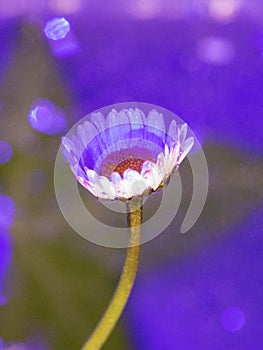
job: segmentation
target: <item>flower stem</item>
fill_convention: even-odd
[[[115,292],[109,305],[97,326],[81,350],[97,350],[101,348],[111,333],[114,327],[118,321],[126,304],[132,289],[136,275],[138,266],[140,247],[141,228],[142,212],[141,199],[131,200],[127,205],[128,219],[128,224],[130,228],[130,239],[125,262],[119,282]]]

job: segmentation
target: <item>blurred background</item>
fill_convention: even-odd
[[[186,235],[180,235],[179,228],[191,199],[192,181],[188,162],[182,165],[180,171],[183,184],[183,200],[176,218],[160,236],[142,247],[139,272],[132,295],[119,324],[104,347],[111,350],[214,349],[262,350],[263,346],[262,320],[263,270],[263,116],[263,3],[259,0],[137,0],[130,1],[59,0],[0,0],[0,349],[25,350],[78,350],[96,325],[115,289],[125,256],[124,250],[99,247],[84,240],[68,226],[57,205],[53,182],[54,164],[61,138],[77,120],[99,108],[118,102],[135,101],[157,104],[179,115],[194,131],[202,144],[208,163],[210,180],[208,198],[203,212],[196,224]]]

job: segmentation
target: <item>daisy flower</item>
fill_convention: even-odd
[[[187,138],[187,124],[177,125],[176,121],[172,120],[166,132],[163,115],[153,108],[145,115],[140,108],[125,108],[118,111],[113,109],[105,116],[100,112],[92,113],[87,120],[78,124],[74,133],[71,133],[62,139],[64,153],[77,180],[96,197],[100,199],[113,200],[118,199],[126,202],[127,212],[127,221],[130,231],[130,235],[126,258],[120,279],[113,297],[97,326],[81,350],[100,350],[109,336],[117,322],[126,304],[133,286],[137,271],[140,251],[143,202],[143,197],[165,186],[168,182],[170,177],[190,151],[195,140],[192,136]]]
[[[109,200],[121,199],[128,200],[134,197],[147,195],[165,186],[173,172],[180,164],[192,148],[194,141],[193,137],[187,138],[187,124],[177,125],[176,120],[171,121],[168,131],[166,131],[163,115],[153,108],[146,116],[140,108],[129,108],[118,111],[113,108],[106,117],[100,112],[92,113],[90,119],[77,126],[76,134],[69,137],[63,137],[62,141],[64,148],[64,153],[77,180],[97,198]]]

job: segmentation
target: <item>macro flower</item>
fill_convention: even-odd
[[[187,124],[177,125],[176,120],[171,121],[168,131],[166,133],[163,115],[153,108],[146,116],[141,109],[133,108],[118,110],[112,109],[106,117],[100,112],[91,113],[90,119],[77,126],[76,134],[69,137],[63,137],[64,154],[70,165],[71,169],[79,182],[97,198],[113,200],[115,199],[128,200],[136,196],[147,195],[165,186],[173,172],[180,164],[192,148],[194,141],[193,137],[187,138]]]

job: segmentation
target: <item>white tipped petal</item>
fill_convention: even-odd
[[[162,114],[153,109],[153,110],[150,111],[147,117],[147,125],[151,126],[164,132],[165,131],[165,127],[163,118]]]
[[[140,129],[144,123],[143,114],[140,110],[136,108],[137,109],[131,109],[131,107],[128,111],[128,115],[132,130],[133,129]]]
[[[147,122],[146,120],[147,125],[148,125],[156,129],[161,133],[165,134],[165,126],[162,114],[153,109],[153,110],[150,111],[147,117]]]
[[[117,197],[124,198],[128,199],[132,197],[131,184],[129,181],[122,179],[121,180],[113,183],[116,194]]]
[[[129,124],[129,117],[127,113],[127,109],[124,109],[119,112],[119,116],[120,124]]]
[[[71,170],[76,177],[77,177],[77,166],[72,164],[71,163],[70,168]]]
[[[92,122],[86,121],[83,124],[78,126],[77,129],[78,137],[81,141],[84,147],[85,149],[87,145],[97,134],[97,131],[95,127]]]
[[[78,176],[82,177],[86,179],[86,174],[83,170],[79,165],[77,161],[76,161],[70,165],[70,167],[75,176],[78,177]]]
[[[85,185],[85,189],[86,188],[96,197],[98,197],[98,193],[96,188],[94,184],[89,182],[90,181],[86,181]]]
[[[99,112],[96,112],[91,114],[91,121],[95,126],[99,132],[105,130],[106,126],[105,118],[103,114]]]
[[[111,175],[111,180],[113,183],[118,182],[122,180],[122,178],[118,172],[113,172]]]
[[[139,195],[141,195],[147,188],[147,187],[146,183],[142,180],[137,180],[139,181],[135,181],[132,185],[132,193],[134,196]]]
[[[119,173],[115,172],[114,171],[111,175],[111,180],[114,187],[115,193],[116,193],[116,197],[124,198],[128,199],[128,198],[132,197],[131,187],[131,183],[129,181],[122,179],[122,178]]]
[[[171,122],[169,127],[168,134],[173,140],[177,141],[177,136],[178,138],[177,131],[177,125],[175,120],[171,120],[173,121]]]
[[[71,141],[72,140],[66,137],[62,137],[62,143],[65,149],[69,154],[71,150],[72,151],[75,153],[75,148],[76,148],[74,143]]]
[[[80,141],[77,137],[76,135],[73,135],[71,139],[72,143],[73,142],[75,146],[75,148],[74,152],[78,158],[81,156],[82,152],[82,146]]]
[[[165,174],[168,175],[169,173],[170,158],[169,157],[170,154],[168,145],[166,144],[165,143],[164,158],[164,164]]]
[[[95,185],[89,181],[79,176],[78,175],[77,179],[82,186],[84,187],[96,197],[98,197],[98,193]]]
[[[113,127],[119,124],[119,116],[118,112],[114,109],[112,109],[111,113],[110,111],[106,118],[106,127],[108,128]]]
[[[93,183],[95,183],[96,179],[97,181],[98,175],[94,170],[91,170],[85,167],[85,170],[89,181]]]
[[[157,156],[157,160],[156,164],[158,168],[158,171],[160,175],[162,178],[162,180],[165,176],[164,160],[164,154],[162,152]]]
[[[108,199],[114,199],[115,197],[115,192],[113,184],[107,178],[103,176],[99,176],[96,181],[95,185],[98,195],[99,198]]]
[[[178,130],[178,140],[181,145],[183,145],[186,137],[187,131],[187,124],[185,123],[179,127]]]
[[[141,119],[142,124],[145,124],[146,118],[144,113],[141,109],[137,108],[135,108],[135,113],[139,115],[140,117],[140,121]]]
[[[179,161],[180,164],[187,155],[190,151],[194,143],[194,139],[193,137],[189,137],[185,142],[183,146],[183,152],[180,156],[178,161]]]
[[[128,181],[135,181],[140,179],[140,175],[137,171],[130,169],[128,169],[124,171],[123,175],[123,179],[127,180]]]
[[[178,144],[177,144],[172,147],[171,146],[171,150],[169,156],[169,168],[168,170],[170,174],[176,165],[179,157],[180,145]]]
[[[162,180],[162,178],[159,173],[158,170],[158,168],[156,164],[150,161],[147,161],[143,163],[141,174],[147,186],[147,188],[151,188],[154,190],[156,190],[159,186]]]
[[[169,147],[166,143],[165,146],[164,153],[165,157],[169,155]]]
[[[123,175],[123,179],[129,182],[130,183],[132,195],[139,195],[143,193],[146,190],[147,186],[143,178],[137,171],[129,169],[128,169],[124,171]]]

